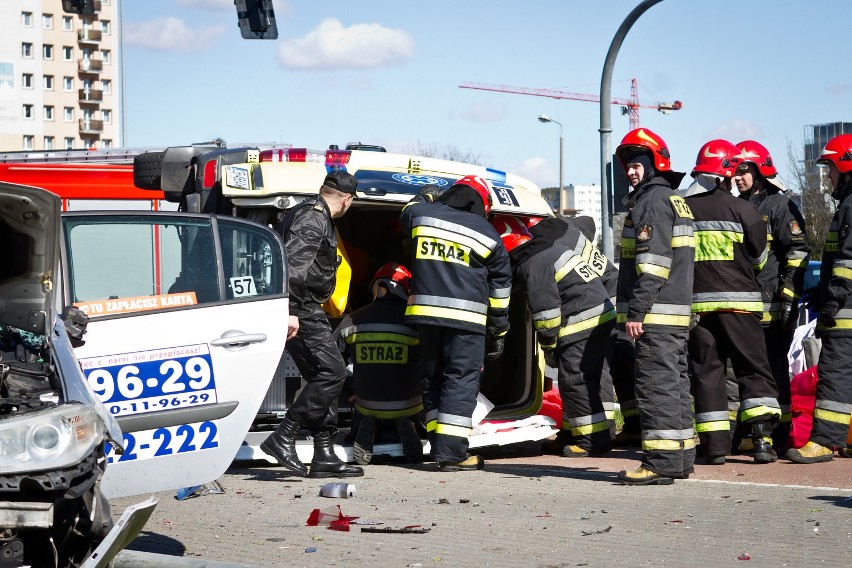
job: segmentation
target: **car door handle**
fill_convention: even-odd
[[[230,350],[241,350],[247,348],[249,344],[256,343],[261,343],[267,341],[267,335],[262,333],[247,334],[239,331],[226,331],[220,338],[210,341],[210,345],[224,348]]]

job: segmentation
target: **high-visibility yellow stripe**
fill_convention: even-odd
[[[398,334],[386,332],[357,332],[350,335],[345,338],[345,343],[368,342],[372,342],[385,341],[410,345],[419,345],[419,339],[414,337]]]
[[[492,251],[486,246],[474,238],[442,228],[426,225],[418,225],[412,231],[412,238],[421,238],[434,239],[464,247],[469,250],[473,250],[483,258],[488,258]]]
[[[695,424],[695,428],[696,432],[730,431],[730,423],[727,419],[722,421],[698,422]]]
[[[570,428],[570,433],[575,436],[582,435],[588,435],[609,429],[609,425],[607,421],[602,421],[593,424],[573,427]]]
[[[780,415],[781,413],[780,408],[775,408],[759,405],[740,412],[740,421],[744,422],[752,419],[758,417],[770,415]]]
[[[485,326],[487,322],[487,315],[474,313],[462,310],[458,310],[451,308],[447,308],[431,306],[408,305],[404,314],[414,316],[422,316],[458,320]]]
[[[694,439],[690,439],[686,440],[642,440],[642,449],[651,451],[655,450],[674,451],[689,449],[695,447]]]
[[[663,278],[668,279],[670,273],[670,269],[664,267],[649,263],[641,263],[636,265],[636,269],[638,274],[652,274]]]
[[[550,319],[535,321],[534,324],[536,330],[547,329],[551,329],[558,326],[561,322],[561,315]]]
[[[686,247],[695,247],[695,240],[694,236],[676,236],[671,239],[671,248]]]
[[[645,324],[666,325],[670,326],[689,327],[691,316],[681,315],[659,314],[649,313],[645,315],[643,322]],[[627,322],[627,313],[619,313],[617,321],[619,323],[623,323]]]
[[[848,426],[850,423],[850,414],[841,413],[818,408],[814,408],[814,418],[826,421],[834,422]]]
[[[692,311],[697,313],[700,312],[722,311],[726,310],[731,311],[763,312],[763,304],[759,301],[745,302],[727,301],[719,301],[717,302],[701,302],[693,303],[692,307]]]
[[[696,241],[695,262],[708,261],[726,261],[734,259],[734,243],[739,243],[743,242],[743,234],[738,232],[730,231],[695,231],[694,235]]]
[[[621,246],[621,258],[626,259],[635,258],[636,254],[635,250],[636,248],[636,241],[635,237],[622,237]]]
[[[575,334],[592,328],[612,320],[617,316],[615,310],[611,310],[603,314],[572,324],[562,327],[559,332],[559,337],[563,337]]]
[[[489,305],[491,308],[500,309],[508,308],[510,303],[510,297],[503,298],[499,298],[489,297]]]
[[[832,270],[832,275],[835,276],[844,278],[848,279],[852,279],[852,269],[843,267],[839,267],[835,266]]]
[[[379,410],[366,408],[356,403],[355,406],[356,410],[363,415],[370,416],[381,419],[392,419],[411,416],[416,414],[424,408],[422,404],[416,405],[418,406],[397,410]]]
[[[803,266],[805,263],[805,258],[795,259],[791,258],[787,258],[787,266],[797,268]]]
[[[437,419],[432,419],[434,420],[429,420],[426,425],[426,428],[427,432],[432,432],[436,430],[437,426]]]
[[[570,258],[556,271],[555,278],[557,282],[562,280],[566,275],[583,261],[582,257],[578,255],[575,255]]]
[[[450,436],[464,438],[468,438],[473,428],[459,426],[440,423],[438,423],[435,429],[435,433]]]

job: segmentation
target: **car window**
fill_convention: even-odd
[[[69,290],[72,301],[91,317],[188,306],[283,293],[283,260],[274,254],[270,234],[252,223],[217,218],[153,214],[64,215],[63,220]],[[216,250],[220,248],[228,262],[222,268],[216,264]]]

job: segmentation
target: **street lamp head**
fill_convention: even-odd
[[[553,122],[552,121],[547,115],[540,115],[538,118],[539,121],[543,123]]]

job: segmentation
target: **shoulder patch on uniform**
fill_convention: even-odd
[[[636,235],[636,239],[641,242],[649,241],[652,237],[653,232],[653,228],[650,224],[645,224],[638,227]]]
[[[841,239],[845,239],[849,233],[849,224],[844,224],[839,233],[839,236]]]
[[[788,222],[788,227],[791,235],[798,236],[804,234],[797,220],[792,220]]]

